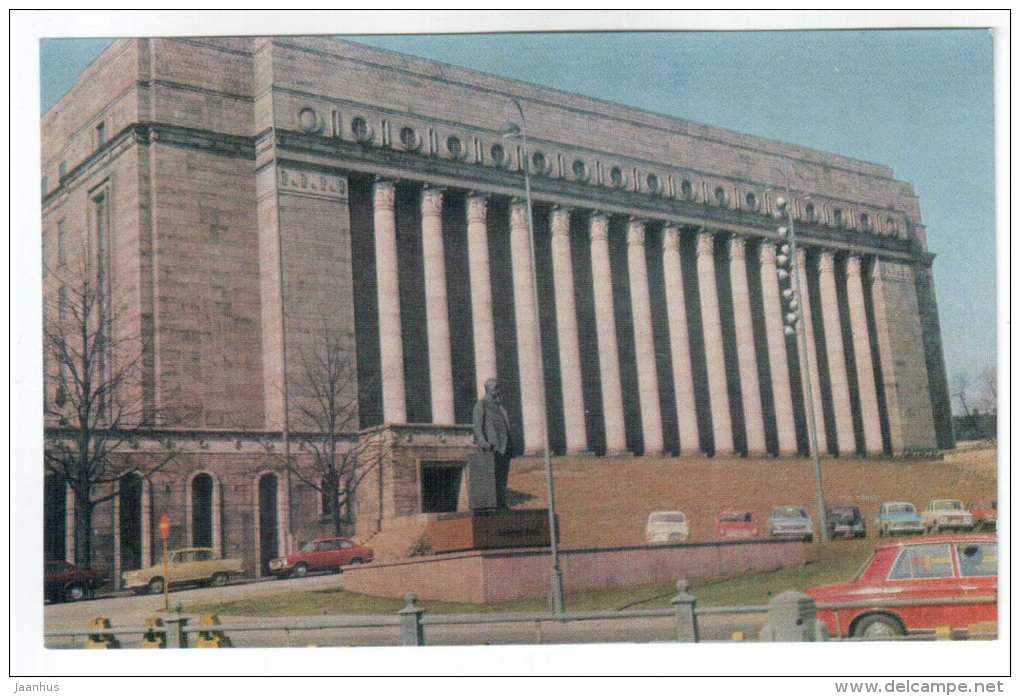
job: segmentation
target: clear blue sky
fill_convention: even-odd
[[[964,371],[974,374],[995,362],[995,263],[992,35],[985,30],[938,30],[931,31],[521,34],[350,37],[355,41],[630,105],[670,115],[889,165],[898,177],[914,183],[935,261],[936,282],[948,376]],[[80,71],[110,43],[100,39],[43,40],[41,53],[42,105],[44,112],[70,88]]]

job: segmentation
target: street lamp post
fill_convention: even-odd
[[[543,411],[544,451],[544,461],[546,474],[552,569],[551,575],[553,607],[554,613],[564,613],[564,601],[563,578],[558,556],[558,532],[555,508],[555,489],[549,441],[548,412],[546,401],[546,394],[538,297],[537,272],[530,181],[530,163],[526,130],[526,120],[522,106],[517,99],[511,97],[511,102],[516,108],[520,116],[520,125],[508,119],[501,129],[502,138],[510,138],[520,136],[522,141],[522,153],[529,240],[530,261],[532,269],[532,287],[538,338],[537,357],[540,379],[540,400]]]
[[[787,300],[789,312],[784,315],[784,334],[789,335],[796,334],[799,348],[799,361],[809,433],[809,447],[814,462],[816,495],[820,528],[820,536],[823,541],[829,541],[827,514],[824,496],[817,427],[813,405],[813,386],[808,363],[807,338],[804,323],[804,306],[797,257],[797,240],[794,223],[788,166],[784,162],[784,168],[778,171],[784,176],[786,198],[778,197],[776,203],[778,213],[786,215],[786,225],[778,228],[779,236],[785,240],[777,257],[779,280],[789,276],[791,288],[782,293]],[[782,267],[789,264],[789,272]]]

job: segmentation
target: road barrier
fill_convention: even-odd
[[[308,643],[307,638],[294,641],[294,634],[333,630],[351,632],[361,629],[382,629],[385,641],[406,646],[442,645],[442,637],[432,630],[441,627],[478,627],[476,644],[486,644],[489,639],[482,627],[534,625],[536,643],[546,642],[543,627],[608,621],[620,626],[622,631],[643,625],[650,619],[672,619],[671,640],[678,642],[701,642],[701,622],[708,617],[743,615],[764,615],[767,622],[756,639],[771,642],[894,640],[968,640],[997,638],[994,625],[982,624],[969,628],[941,627],[932,632],[876,637],[830,637],[817,615],[818,610],[869,608],[880,611],[885,607],[986,603],[996,603],[995,596],[984,599],[892,600],[819,605],[803,592],[789,591],[773,597],[769,604],[713,607],[698,607],[696,598],[689,593],[686,579],[676,582],[676,595],[670,600],[671,608],[653,609],[629,609],[616,611],[450,614],[428,613],[412,592],[405,596],[404,605],[396,614],[379,615],[291,618],[281,622],[221,623],[217,615],[203,615],[197,624],[189,624],[190,617],[172,613],[168,618],[150,617],[143,627],[114,627],[108,618],[95,618],[88,629],[48,631],[45,635],[48,647],[62,647],[53,641],[70,638],[74,648],[79,637],[86,637],[85,648],[120,648],[126,636],[140,635],[142,647],[189,648],[189,635],[196,634],[194,647],[232,647],[231,633],[236,640],[243,634],[266,633],[282,636],[286,646],[321,646],[322,642]],[[743,631],[733,631],[729,639],[735,641],[755,640]],[[601,639],[614,636],[607,631],[599,634]]]

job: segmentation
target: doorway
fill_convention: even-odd
[[[422,512],[430,513],[457,512],[463,473],[463,464],[459,462],[422,462],[421,488]]]
[[[279,546],[278,529],[278,480],[276,474],[266,473],[260,477],[258,484],[259,545],[260,575],[269,575],[269,562],[278,555]]]
[[[119,482],[119,524],[121,571],[138,569],[142,567],[143,545],[142,500],[142,477],[132,473],[122,477]]]
[[[56,476],[45,477],[44,504],[44,554],[45,560],[62,561],[66,559],[67,519],[67,487],[63,480]]]
[[[213,514],[213,494],[214,488],[212,475],[205,473],[200,473],[193,478],[191,484],[191,510],[192,546],[199,547],[213,547]]]

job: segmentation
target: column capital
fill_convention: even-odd
[[[645,221],[640,218],[631,217],[628,223],[627,241],[628,245],[643,246],[645,237]]]
[[[527,214],[528,216],[528,207],[526,199],[515,198],[511,200],[510,212],[511,210],[511,227],[527,227],[528,223]]]
[[[674,225],[668,224],[663,227],[662,242],[662,247],[664,251],[679,251],[680,241],[680,236],[679,229]]]
[[[776,245],[772,242],[764,239],[759,246],[759,259],[761,265],[774,265],[776,262]]]
[[[746,241],[743,237],[737,236],[730,237],[728,244],[730,258],[743,260],[745,258],[746,246]]]
[[[468,221],[477,222],[484,222],[487,217],[487,212],[489,197],[487,193],[472,191],[467,195],[467,217]]]
[[[373,199],[375,208],[392,209],[395,207],[395,191],[396,185],[394,181],[390,180],[377,180],[373,186]]]
[[[819,255],[818,262],[819,271],[825,273],[832,273],[834,268],[834,259],[833,252],[824,249]]]
[[[702,230],[698,232],[696,250],[697,256],[713,256],[714,252],[714,236],[712,233],[705,231],[703,227]]]
[[[846,266],[848,276],[860,276],[862,265],[862,259],[860,255],[852,254],[847,257]]]
[[[594,212],[591,216],[589,222],[589,228],[590,236],[592,241],[608,241],[608,235],[609,220],[607,214],[600,212]]]
[[[428,185],[421,190],[421,211],[423,216],[439,216],[442,212],[442,208],[444,188]]]
[[[570,227],[570,216],[571,208],[557,205],[553,207],[550,222],[551,237],[557,237],[562,236],[569,237]]]

